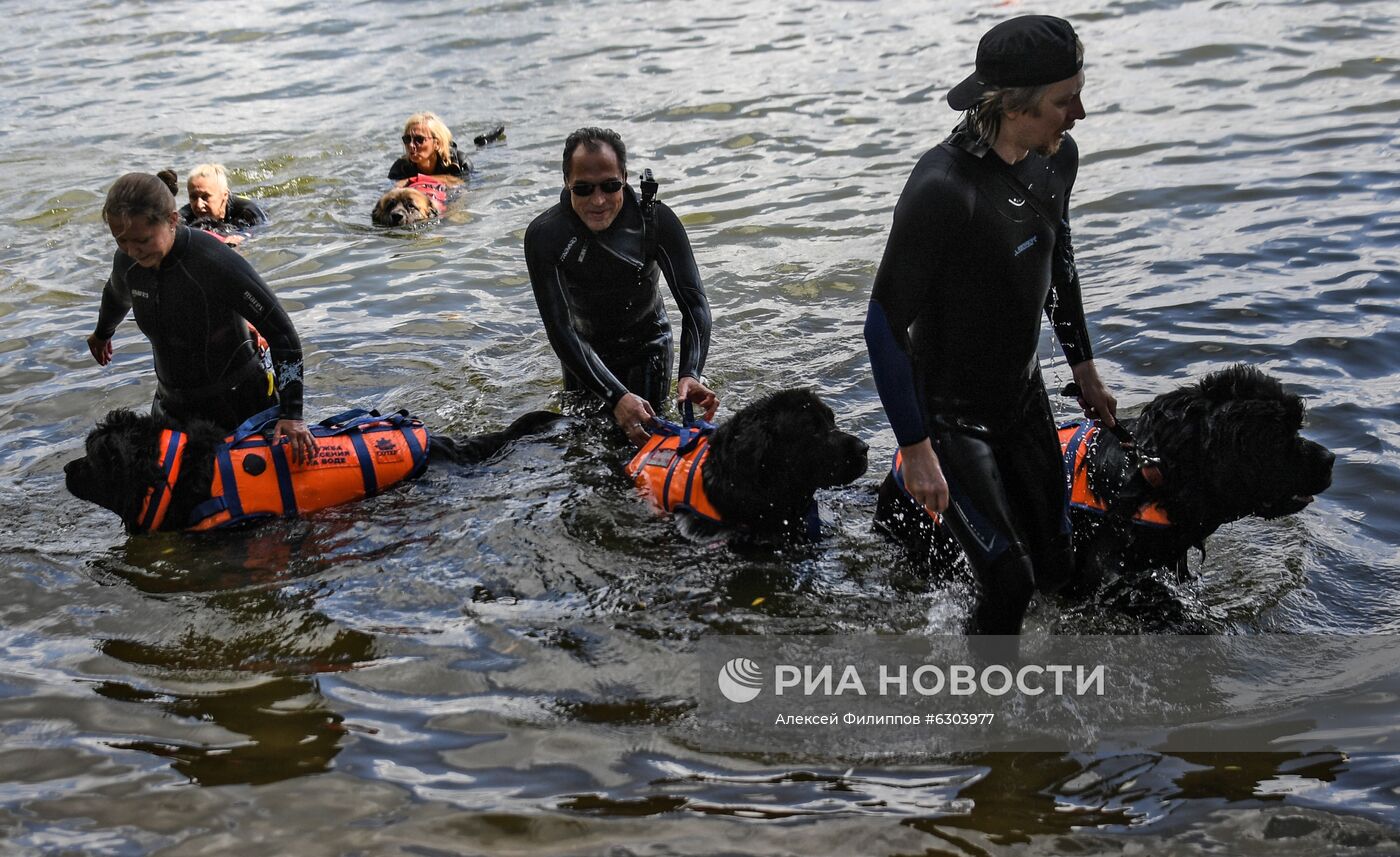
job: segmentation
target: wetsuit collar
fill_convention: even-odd
[[[980,139],[972,130],[968,122],[964,119],[953,131],[947,139],[946,142],[978,158],[984,158],[987,153],[992,150],[990,144]]]
[[[190,228],[182,224],[177,224],[171,249],[161,261],[160,268],[164,269],[174,264],[174,261],[184,256],[190,240]]]

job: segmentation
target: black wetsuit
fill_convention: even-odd
[[[253,201],[249,199],[230,195],[225,216],[222,220],[215,220],[209,216],[202,217],[195,214],[190,204],[185,204],[179,211],[182,221],[188,226],[215,232],[222,235],[243,234],[251,228],[266,222],[268,218],[265,212]]]
[[[179,226],[171,249],[157,269],[145,269],[120,250],[114,253],[112,273],[104,289],[95,334],[109,341],[130,309],[139,327],[151,342],[158,382],[153,412],[180,422],[199,416],[231,430],[248,417],[277,403],[282,418],[302,419],[303,368],[301,343],[291,321],[263,280],[241,256],[205,232]],[[276,394],[271,393],[248,322],[255,326],[269,344],[276,378]]]
[[[1068,228],[1068,204],[1078,165],[1077,146],[1067,134],[1057,154],[1047,157],[1032,153],[1012,167],[960,129],[920,159],[900,196],[887,246],[875,279],[865,330],[876,385],[900,446],[930,438],[950,488],[951,505],[945,517],[976,571],[985,592],[973,628],[992,633],[1019,633],[1020,619],[1036,585],[1050,590],[1062,584],[1072,568],[1066,490],[1057,437],[1037,358],[1041,312],[1048,314],[1070,365],[1092,358]]]
[[[612,224],[599,234],[588,229],[571,207],[568,188],[562,192],[560,202],[536,218],[525,231],[524,248],[533,291],[550,342],[563,366],[566,389],[584,389],[612,408],[629,391],[645,399],[660,413],[669,390],[672,341],[671,329],[657,282],[663,273],[682,314],[679,375],[700,379],[709,346],[711,322],[709,306],[685,230],[676,215],[664,204],[656,203],[656,259],[644,261],[641,206],[631,187],[625,185],[623,207]]]
[[[431,174],[436,175],[449,175],[464,179],[468,179],[472,168],[471,161],[460,154],[455,139],[449,146],[450,155],[453,163]],[[388,175],[389,179],[395,181],[412,178],[421,172],[407,157],[400,157],[391,165]]]

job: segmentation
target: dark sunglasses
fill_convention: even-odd
[[[423,145],[434,138],[413,134],[414,135],[404,134],[401,139],[404,145],[406,146],[412,143],[416,145]]]
[[[622,189],[624,182],[617,179],[612,179],[597,183],[587,182],[578,182],[568,187],[575,196],[584,197],[591,196],[597,188],[601,188],[605,194],[614,194]]]

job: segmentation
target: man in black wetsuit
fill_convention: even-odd
[[[685,230],[671,209],[657,201],[652,218],[644,218],[642,204],[626,181],[626,149],[619,135],[609,129],[581,128],[566,139],[563,161],[565,184],[559,203],[535,219],[525,232],[524,247],[533,291],[550,343],[563,366],[566,390],[586,390],[609,408],[614,419],[634,444],[645,443],[647,425],[661,408],[670,388],[672,335],[657,282],[663,273],[682,314],[678,398],[700,407],[706,420],[713,417],[719,398],[700,380],[709,344],[711,319],[708,304]]]
[[[1051,592],[1067,581],[1073,561],[1060,448],[1037,357],[1040,312],[1046,312],[1082,393],[1081,404],[1088,415],[1114,425],[1116,403],[1098,377],[1087,332],[1068,226],[1069,199],[1078,167],[1077,147],[1066,132],[1082,117],[1082,46],[1067,21],[1049,16],[1023,16],[996,25],[980,41],[975,72],[948,93],[949,105],[967,113],[948,139],[921,157],[901,195],[875,283],[864,330],[877,388],[900,447],[904,487],[923,507],[941,514],[969,558],[982,589],[971,628],[980,633],[1016,634],[1035,588]]]
[[[180,224],[174,198],[160,177],[134,172],[120,178],[109,192],[102,214],[117,242],[112,271],[104,289],[96,329],[86,340],[92,356],[103,367],[113,355],[112,335],[130,310],[151,343],[158,382],[152,412],[180,424],[195,417],[209,420],[230,431],[248,418],[276,404],[280,412],[274,435],[287,437],[297,463],[314,456],[315,441],[302,419],[303,368],[300,338],[277,300],[248,262],[213,237]],[[276,387],[262,364],[250,322],[269,343]]]

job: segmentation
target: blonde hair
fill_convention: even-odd
[[[196,166],[189,174],[186,181],[187,189],[194,180],[202,178],[215,178],[224,189],[229,189],[229,182],[226,168],[222,164],[206,163]]]
[[[438,116],[431,112],[421,112],[410,116],[404,125],[403,133],[408,135],[414,126],[420,125],[425,127],[433,137],[436,143],[436,152],[440,167],[461,166],[453,161],[451,150],[453,138],[452,133]]]

